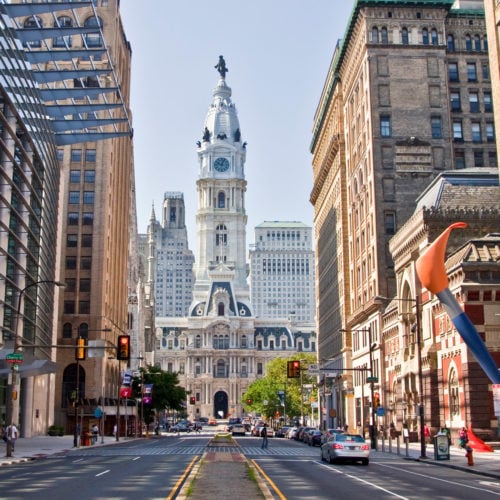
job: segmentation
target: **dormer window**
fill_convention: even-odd
[[[219,316],[224,316],[225,308],[224,304],[223,302],[219,302],[217,307],[218,315]]]

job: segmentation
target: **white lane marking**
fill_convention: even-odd
[[[101,476],[110,472],[110,470],[107,470],[102,472],[98,474],[97,473],[95,477],[97,477]]]
[[[401,472],[402,470],[408,474],[410,474],[428,479],[432,479],[436,481],[443,482],[443,483],[457,485],[457,483],[454,479],[453,481],[429,475],[407,470],[392,466],[381,463],[375,463],[373,464],[382,467],[384,467],[396,470]],[[461,486],[471,489],[490,493],[500,497],[500,493],[490,490],[473,486],[467,483],[461,483]]]
[[[142,458],[139,456],[134,458],[133,457],[132,461],[138,460]]]
[[[378,485],[351,474],[349,474],[334,467],[329,466],[321,462],[313,461],[315,463],[325,468],[330,471],[340,474],[368,485],[385,492],[392,496],[405,500],[409,500],[408,497],[405,497],[398,494],[389,490]]]

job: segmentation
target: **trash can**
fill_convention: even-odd
[[[434,451],[434,460],[450,460],[450,456],[448,435],[444,433],[439,433],[433,437]]]

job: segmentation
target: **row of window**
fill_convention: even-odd
[[[472,113],[476,113],[481,112],[480,101],[480,95],[478,91],[472,90],[468,90],[469,111]],[[450,99],[451,111],[456,112],[462,111],[461,96],[459,89],[451,89],[450,92]],[[483,112],[493,112],[492,95],[490,91],[483,91],[482,96]]]
[[[67,234],[67,242],[66,246],[71,248],[75,248],[79,246],[84,247],[92,247],[92,241],[93,237],[92,234],[84,234],[80,235],[80,243],[79,240],[79,236],[76,234]]]
[[[453,33],[447,36],[447,49],[452,52],[456,51],[457,47],[469,52],[474,51],[488,51],[488,44],[486,34],[481,35],[477,34],[474,35],[466,34],[461,44],[458,44]],[[420,30],[420,43],[424,45],[439,45],[439,36],[437,30],[434,28],[429,29],[425,27]],[[377,25],[371,28],[371,43],[389,44],[389,33],[388,28],[384,26],[380,28]],[[406,27],[402,27],[399,40],[402,45],[409,45],[411,42],[411,30]]]
[[[64,314],[70,315],[77,314],[90,314],[90,300],[82,300],[78,301],[78,311],[76,307],[77,302],[73,300],[65,300],[63,306]]]
[[[68,270],[76,270],[77,268],[78,260],[76,256],[67,256],[65,260],[65,268]],[[91,270],[92,260],[91,256],[80,256],[80,270]]]
[[[93,205],[95,198],[95,191],[83,191],[83,194],[79,191],[69,191],[68,200],[69,205],[76,205],[74,204],[80,205],[83,201],[83,204],[88,205]]]
[[[87,323],[82,323],[78,326],[76,334],[77,337],[81,337],[87,339],[88,337],[89,327]],[[72,338],[73,334],[73,327],[71,323],[65,323],[63,326],[63,338]]]
[[[71,153],[70,158],[71,162],[80,163],[82,159],[83,155],[82,149],[71,149]],[[85,153],[85,162],[96,163],[96,149],[87,149],[83,152]],[[57,150],[61,161],[63,158],[63,150]]]
[[[71,170],[70,173],[70,177],[69,182],[72,183],[76,184],[80,184],[82,179],[82,172],[79,170]],[[83,173],[83,182],[86,183],[95,183],[95,177],[96,173],[95,170],[85,170]]]
[[[100,33],[87,33],[82,35],[82,38],[86,47],[90,48],[103,47],[103,41]],[[71,35],[54,37],[52,42],[54,48],[70,48],[73,44],[73,40]],[[23,26],[26,29],[34,29],[43,28],[43,22],[41,18],[37,16],[31,16],[24,21]],[[59,16],[53,23],[53,28],[70,28],[74,26],[73,20],[68,16]],[[84,27],[102,27],[103,25],[101,18],[89,17],[84,22]],[[26,42],[25,46],[29,46],[35,48],[41,47],[41,40]]]
[[[476,62],[466,62],[466,78],[468,82],[478,82],[478,73],[477,66]],[[450,82],[459,82],[460,80],[459,66],[458,62],[448,62],[448,78]],[[490,80],[490,75],[489,66],[487,62],[483,62],[481,65],[482,80]]]

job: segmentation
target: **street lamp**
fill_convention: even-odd
[[[424,405],[423,407],[424,398],[422,362],[422,356],[421,351],[422,347],[421,336],[421,309],[419,296],[418,295],[414,298],[396,298],[390,299],[383,296],[377,296],[373,299],[375,303],[381,303],[393,300],[404,302],[411,302],[415,304],[416,314],[415,329],[416,327],[417,355],[417,362],[419,393],[419,402],[418,406],[419,420],[420,447],[421,451],[420,458],[424,459],[427,458],[426,453],[425,428]]]
[[[11,369],[12,369],[10,389],[9,410],[9,416],[10,430],[13,427],[15,419],[19,414],[20,396],[20,377],[18,371],[18,363],[14,362]],[[19,331],[22,299],[25,292],[32,287],[40,285],[40,284],[49,283],[59,287],[65,287],[64,283],[52,280],[39,280],[28,285],[19,291],[16,316],[16,320],[14,332],[14,346],[13,353],[20,353],[23,347],[23,338]],[[12,457],[12,441],[8,438],[6,450],[6,457]]]

